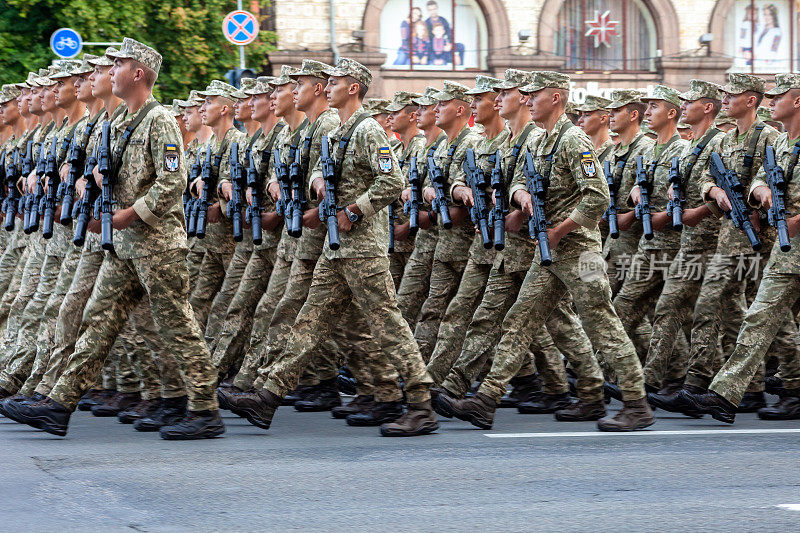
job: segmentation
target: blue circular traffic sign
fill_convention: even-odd
[[[83,43],[80,34],[76,31],[70,28],[60,28],[51,34],[50,44],[51,48],[58,57],[65,58],[72,58],[79,54],[82,48]]]
[[[257,18],[252,13],[241,10],[228,13],[224,19],[222,25],[223,33],[226,39],[233,44],[241,46],[249,44],[255,40],[259,31],[259,26]]]

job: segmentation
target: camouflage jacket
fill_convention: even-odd
[[[476,149],[483,139],[479,133],[466,126],[454,139],[447,139],[447,142],[441,142],[434,153],[433,158],[437,165],[441,169],[446,181],[445,186],[445,194],[450,205],[455,205],[450,195],[453,183],[457,181],[465,183],[463,163],[467,148]],[[442,262],[465,261],[469,258],[469,251],[475,235],[473,226],[467,217],[461,225],[454,225],[449,231],[440,227],[434,258]],[[447,160],[449,149],[454,146],[456,147],[449,165]],[[431,186],[431,176],[428,171],[426,178],[425,186]],[[441,225],[441,220],[437,219],[437,223]]]
[[[297,129],[292,130],[288,124],[279,133],[274,148],[279,149],[281,161],[288,167],[290,163],[290,149],[295,138],[298,146],[302,144],[303,134],[307,123],[305,121],[299,125]],[[287,234],[285,223],[281,232],[277,250],[277,255],[290,262],[294,259],[299,239],[290,236]],[[275,160],[272,160],[269,169],[269,184],[277,180],[274,164]],[[310,231],[308,228],[303,228],[303,233]]]
[[[212,171],[217,173],[217,185],[229,177],[230,167],[229,157],[231,144],[236,141],[240,146],[244,143],[245,134],[232,126],[225,134],[221,141],[214,136],[210,139],[208,147],[211,151]],[[222,215],[217,223],[208,223],[203,243],[208,250],[220,253],[232,253],[237,244],[233,239],[233,230],[231,221],[226,216],[224,202],[220,202]],[[209,190],[209,207],[220,200],[218,186]],[[219,167],[213,167],[217,154],[221,155]],[[187,172],[189,166],[187,162]]]
[[[132,207],[140,218],[124,230],[114,231],[115,254],[124,260],[163,253],[175,249],[185,249],[187,244],[181,200],[185,185],[187,171],[180,131],[168,108],[159,105],[150,112],[135,130],[118,165],[119,170],[114,191],[118,210]],[[124,130],[133,121],[135,114],[126,109],[112,122],[112,154],[120,142]],[[146,106],[153,100],[152,96],[141,105]],[[168,146],[177,150],[167,151]]]
[[[512,233],[506,230],[506,245],[503,251],[497,253],[494,266],[498,271],[501,267],[507,273],[528,271],[536,254],[536,245],[534,240],[529,237],[527,224],[523,224],[521,231]],[[509,190],[514,182],[525,183],[524,170],[525,155],[536,147],[545,133],[544,129],[535,126],[530,132],[521,147],[515,163],[512,158],[513,148],[520,140],[521,132],[514,138],[509,137],[502,148],[504,161],[503,168],[507,190]],[[513,204],[509,204],[509,212],[519,211],[518,207]],[[509,170],[514,166],[513,175]]]
[[[725,133],[718,149],[726,168],[736,170],[744,191],[749,190],[750,184],[763,164],[763,156],[766,145],[773,144],[778,135],[778,131],[757,118],[747,131],[740,137],[737,127]],[[731,220],[726,217],[721,223],[717,246],[717,253],[728,256],[736,256],[740,254],[752,254],[753,250],[745,234],[734,226]],[[707,167],[702,176],[700,185],[702,194],[707,206],[718,216],[723,215],[716,202],[707,194],[716,184]],[[758,127],[763,127],[754,151],[752,164],[749,169],[745,168],[744,160],[752,138],[757,132]],[[762,224],[761,232],[759,234],[764,246],[762,253],[770,248],[774,239],[774,233],[766,224]]]
[[[600,253],[600,234],[598,223],[606,209],[610,200],[607,184],[601,168],[597,162],[590,138],[579,128],[572,126],[564,134],[552,161],[549,186],[545,204],[545,215],[549,226],[555,226],[568,218],[581,226],[563,237],[558,245],[552,249],[553,261],[579,256],[584,251]],[[552,131],[537,138],[538,142],[531,150],[535,164],[541,173],[546,171],[545,159],[554,149],[560,130],[570,120],[563,114],[557,121]],[[509,192],[512,199],[516,190],[527,189],[523,174],[522,180],[515,177]]]
[[[355,203],[364,215],[350,231],[340,233],[341,247],[335,252],[328,247],[327,228],[322,224],[326,232],[325,246],[323,252],[327,259],[345,258],[386,257],[388,248],[388,234],[389,226],[387,206],[399,196],[403,186],[403,180],[398,162],[389,145],[388,137],[378,122],[368,116],[356,127],[344,152],[343,160],[337,162],[341,167],[341,174],[336,185],[336,197],[338,205],[344,206]],[[340,138],[348,132],[355,121],[366,112],[361,106],[347,121],[341,124],[328,135],[333,157],[337,156]],[[322,177],[322,164],[318,161],[311,174],[311,182]]]
[[[776,238],[766,269],[773,273],[800,274],[800,234],[790,239],[791,249],[787,252],[782,252]],[[791,176],[785,174],[785,180],[788,181],[785,196],[785,205],[787,213],[787,218],[797,215],[800,211],[800,165],[796,165]],[[783,132],[778,135],[773,144],[778,165],[786,172],[796,140],[789,140],[787,132]],[[759,166],[758,171],[748,190],[748,199],[753,208],[762,208],[751,194],[754,188],[761,186],[768,186],[766,180],[766,174],[763,166]]]
[[[435,225],[426,230],[420,229],[415,237],[414,248],[417,253],[432,253],[435,251],[439,233],[439,227]],[[424,186],[425,181],[427,178],[427,165],[426,156],[431,149],[439,143],[446,143],[446,137],[445,132],[440,132],[434,141],[426,145],[421,149],[417,159],[417,170]],[[404,172],[405,188],[409,188],[408,176],[408,172]],[[420,198],[420,211],[425,210],[424,199]]]
[[[649,200],[652,213],[665,211],[669,200],[669,191],[671,187],[669,180],[669,174],[672,158],[680,156],[684,149],[689,143],[683,139],[676,133],[670,141],[670,145],[652,145],[643,155],[643,162],[650,185]],[[649,240],[642,236],[639,242],[639,249],[652,251],[665,250],[677,250],[680,246],[681,234],[673,229],[668,222],[663,231],[654,231],[653,239]],[[633,208],[633,204],[628,195],[628,206]],[[656,156],[656,151],[660,149],[660,151]]]
[[[266,156],[267,160],[267,165],[260,177],[261,183],[261,209],[263,214],[275,210],[275,204],[271,196],[268,191],[268,186],[270,173],[274,172],[272,164],[272,159],[273,155],[272,150],[278,146],[277,143],[283,129],[287,129],[284,124],[281,129],[277,127],[286,123],[278,121],[270,131],[262,134],[253,145],[252,150],[252,160],[256,170],[260,170],[263,161]],[[262,231],[262,244],[253,247],[254,249],[261,250],[276,248],[281,238],[282,224],[279,224],[273,231]],[[246,169],[247,161],[243,163]],[[252,243],[252,231],[250,234]]]

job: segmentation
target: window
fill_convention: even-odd
[[[556,20],[555,41],[555,54],[566,58],[566,69],[573,70],[605,71],[609,70],[650,71],[655,70],[656,42],[656,29],[648,9],[638,0],[566,0],[562,6]]]
[[[380,50],[388,55],[383,68],[413,70],[452,70],[485,69],[487,34],[486,24],[476,0],[389,0],[382,10],[380,20]]]
[[[733,57],[733,65],[730,70],[734,72],[763,73],[773,73],[788,72],[800,59],[798,52],[795,35],[797,11],[795,11],[793,0],[737,0],[727,19],[726,34],[729,54]]]

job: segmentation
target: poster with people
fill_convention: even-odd
[[[480,51],[486,41],[485,24],[474,0],[389,0],[381,12],[381,51],[387,54],[387,61],[383,68],[434,70],[482,68]]]
[[[789,71],[791,67],[791,25],[793,21],[792,10],[794,2],[783,0],[737,0],[733,13],[734,25],[733,23],[734,62],[732,71],[763,73],[776,73]]]

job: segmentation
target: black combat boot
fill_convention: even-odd
[[[784,393],[776,404],[758,410],[758,417],[763,420],[787,420],[800,419],[800,389],[784,389]]]
[[[764,392],[751,392],[749,393],[745,393],[736,410],[737,413],[747,413],[756,412],[766,407],[766,400]]]
[[[138,391],[134,393],[118,393],[107,402],[96,405],[91,409],[92,415],[98,417],[111,417],[116,416],[121,412],[131,408],[141,401],[141,395]]]
[[[116,392],[116,390],[110,389],[91,389],[87,394],[82,397],[77,406],[77,410],[82,411],[89,411],[96,405],[101,402],[111,398]]]
[[[437,430],[439,426],[437,418],[431,407],[430,400],[424,402],[415,404],[409,404],[405,413],[394,421],[381,425],[380,430],[381,436],[388,437],[406,437],[417,436],[431,433]]]
[[[684,387],[673,394],[651,393],[647,393],[647,400],[650,405],[672,413],[679,413],[692,418],[702,418],[704,415],[692,408],[690,403],[684,400],[680,395],[680,390],[685,390],[689,393],[699,395],[705,393],[707,390],[690,385],[682,385]]]
[[[520,402],[517,407],[519,413],[524,414],[538,414],[553,413],[558,410],[567,408],[571,406],[572,402],[568,393],[556,394],[547,394],[541,393],[538,398],[530,401]]]
[[[316,388],[316,394],[312,397],[306,399],[295,401],[294,406],[296,411],[305,412],[314,412],[329,411],[335,407],[341,406],[341,398],[338,390],[336,386],[336,377],[332,379],[321,381]]]
[[[151,416],[145,417],[134,421],[133,426],[136,431],[145,432],[153,432],[157,431],[162,427],[172,425],[183,419],[187,412],[188,397],[184,396],[174,398],[162,398],[160,405]]]
[[[538,399],[541,394],[541,380],[534,374],[527,376],[519,377],[519,376],[512,378],[509,383],[512,387],[511,391],[501,398],[499,408],[512,408],[517,407],[522,402],[534,401]]]
[[[351,426],[378,426],[398,420],[403,414],[403,406],[402,402],[376,402],[372,409],[351,415],[346,418],[346,423]]]
[[[14,410],[14,419],[19,422],[44,431],[51,434],[59,436],[65,436],[67,432],[69,422],[71,415],[71,411],[61,404],[49,398],[47,398],[41,402],[31,403],[18,402],[7,406]]]
[[[366,396],[362,396],[358,395],[345,405],[332,408],[331,412],[333,419],[346,419],[348,416],[368,411],[375,406],[374,396],[370,395]]]
[[[294,390],[288,393],[283,399],[281,405],[286,406],[292,406],[298,401],[302,401],[312,399],[316,393],[317,385],[311,385],[305,386],[301,385]]]
[[[143,399],[133,406],[121,412],[117,415],[119,422],[125,424],[132,424],[136,421],[154,415],[161,405],[161,398],[156,398],[152,399]]]
[[[28,397],[20,394],[16,394],[1,401],[0,402],[0,414],[7,417],[12,420],[19,422],[15,417],[16,410],[14,409],[15,405],[11,404],[21,403],[30,404],[39,402],[45,399],[46,397],[35,391],[32,396]],[[6,409],[7,406],[11,409]]]
[[[695,394],[684,388],[678,394],[678,398],[689,405],[693,411],[704,414],[709,414],[715,419],[724,423],[733,424],[735,419],[736,411],[736,406],[720,395],[713,391],[709,391],[703,394]]]
[[[225,427],[220,416],[219,410],[206,410],[204,411],[188,411],[183,419],[172,425],[164,426],[159,430],[161,438],[167,440],[191,440],[206,439],[218,437],[225,433]]]

